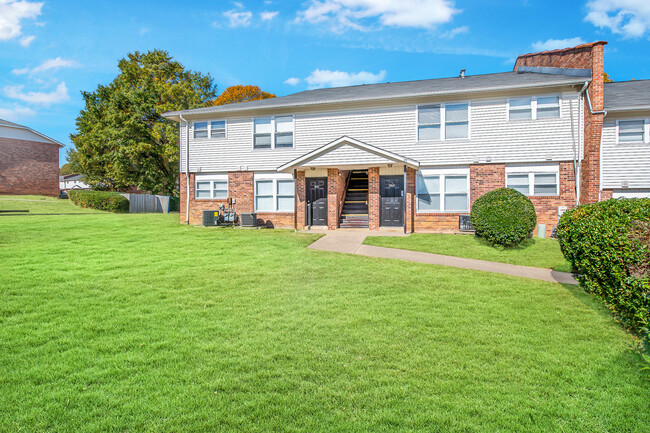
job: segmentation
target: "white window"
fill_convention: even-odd
[[[646,122],[643,120],[617,120],[618,138],[618,142],[649,142],[646,133]]]
[[[294,212],[294,183],[293,179],[279,178],[271,178],[267,179],[261,178],[255,180],[255,208],[256,212]]]
[[[257,118],[253,119],[253,149],[289,148],[292,148],[294,143],[293,137],[294,135],[293,116],[276,116],[278,117]]]
[[[195,180],[195,199],[226,199],[228,196],[228,180],[227,175],[196,175]]]
[[[469,207],[469,174],[467,169],[455,170],[451,169],[443,170],[425,170],[418,171],[416,181],[417,207],[418,212],[466,212]]]
[[[216,121],[211,121],[210,124],[210,137],[213,138],[226,138],[226,121],[224,120],[220,120]]]
[[[207,138],[208,136],[208,122],[195,122],[194,125],[194,138]]]
[[[194,131],[193,136],[195,139],[220,138],[226,138],[226,120],[214,120],[212,121],[202,121],[193,123],[193,127]]]
[[[469,139],[469,103],[455,103],[453,104],[442,104],[419,106],[417,111],[418,129],[418,140],[436,140]]]
[[[531,120],[547,118],[560,118],[560,96],[541,96],[537,97],[514,98],[508,99],[508,120]]]
[[[556,163],[551,165],[512,166],[506,167],[506,187],[514,189],[527,196],[554,196],[559,195],[559,167]]]

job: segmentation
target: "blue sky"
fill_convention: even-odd
[[[517,54],[575,45],[584,41],[607,40],[605,69],[616,81],[650,78],[650,0],[515,1],[413,0],[201,1],[62,1],[0,0],[0,118],[25,124],[70,146],[69,134],[75,131],[75,119],[83,105],[80,92],[93,90],[100,84],[108,84],[117,74],[117,61],[130,52],[162,48],[190,69],[211,74],[220,90],[235,84],[253,84],[280,96],[311,88],[390,81],[398,81],[455,76],[464,67],[469,75],[511,70]],[[61,164],[65,163],[65,148],[61,153]]]

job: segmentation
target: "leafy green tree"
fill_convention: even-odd
[[[94,189],[125,190],[133,186],[157,194],[177,194],[179,173],[178,124],[161,116],[163,112],[203,107],[216,96],[216,89],[211,76],[187,70],[165,51],[153,50],[146,53],[134,52],[118,62],[120,74],[107,86],[99,85],[95,92],[81,92],[86,105],[76,120],[77,132],[71,135],[75,148],[68,153],[68,159]]]
[[[64,176],[72,174],[76,174],[75,168],[73,164],[71,163],[64,163],[60,168],[59,176]]]

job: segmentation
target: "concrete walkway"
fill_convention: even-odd
[[[374,257],[395,259],[413,262],[440,265],[502,274],[564,284],[579,284],[570,273],[559,272],[548,269],[516,265],[473,259],[391,248],[363,245],[363,242],[367,236],[408,236],[399,231],[376,231],[348,229],[332,231],[305,231],[312,233],[322,233],[326,235],[310,245],[310,249],[353,254]]]

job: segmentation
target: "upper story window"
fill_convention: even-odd
[[[417,201],[417,208],[418,212],[464,212],[468,210],[469,206],[468,200],[469,196],[469,176],[466,169],[458,172],[427,170],[420,170],[417,175],[416,187]]]
[[[253,148],[258,149],[283,148],[293,148],[293,116],[275,116],[277,117],[257,118],[253,119]]]
[[[508,100],[508,120],[532,120],[546,118],[560,118],[560,100],[559,96],[545,96],[543,97],[512,98]]]
[[[418,140],[438,140],[465,139],[469,138],[469,103],[459,103],[457,104],[441,104],[421,106],[418,107]]]
[[[529,166],[512,166],[506,167],[506,187],[514,189],[527,196],[554,196],[559,194],[559,166],[555,164],[553,165]]]
[[[194,131],[193,136],[195,139],[220,138],[226,138],[226,120],[215,120],[213,121],[202,121],[193,123],[193,129]]]
[[[647,124],[645,120],[617,120],[618,138],[618,142],[648,142],[648,137]]]

